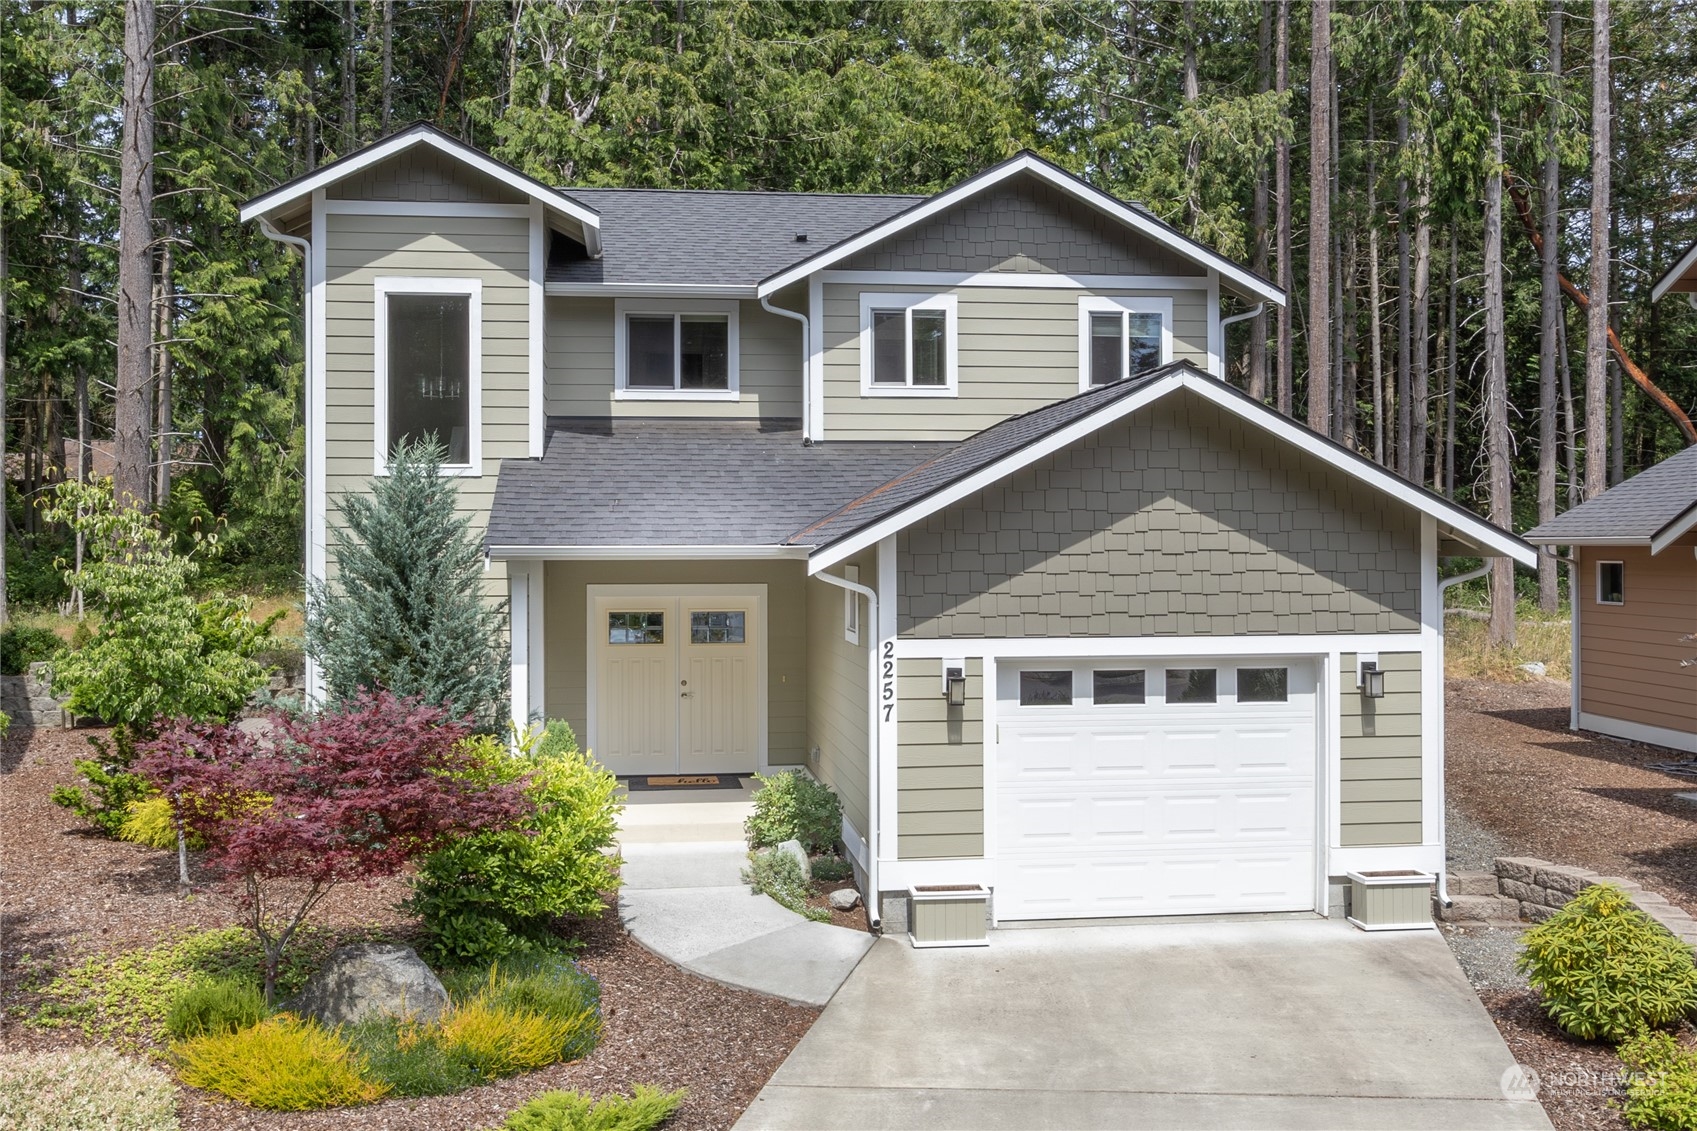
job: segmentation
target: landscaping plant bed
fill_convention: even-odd
[[[853,878],[833,882],[813,881],[816,889],[806,902],[809,907],[827,911],[830,915],[829,923],[836,926],[863,932],[870,932],[866,906],[864,900],[850,911],[840,911],[832,908],[829,902],[830,893],[841,890],[857,890]]]
[[[1620,1082],[1625,1069],[1613,1047],[1603,1042],[1581,1041],[1565,1033],[1547,1016],[1533,991],[1524,988],[1512,990],[1479,990],[1479,997],[1518,1064],[1537,1072],[1540,1083],[1538,1098],[1556,1131],[1628,1131],[1618,1106],[1625,1093]]]
[[[630,1092],[638,1083],[688,1094],[667,1128],[719,1129],[732,1125],[819,1013],[701,980],[659,959],[629,938],[612,908],[597,920],[571,924],[569,934],[583,941],[580,964],[600,982],[604,1032],[599,1047],[582,1059],[439,1097],[387,1100],[370,1106],[305,1113],[260,1112],[197,1090],[178,1087],[182,1128],[330,1128],[443,1129],[491,1127],[538,1093],[564,1088],[599,1095]],[[0,913],[8,926],[0,945],[0,1043],[8,1052],[95,1043],[78,1028],[43,1028],[27,1021],[41,1008],[46,982],[93,956],[147,947],[184,933],[228,926],[238,919],[228,898],[211,888],[178,898],[174,854],[103,838],[48,798],[55,786],[76,782],[73,760],[87,756],[87,731],[52,731],[18,734],[0,744],[0,819],[7,833],[0,841]],[[393,907],[406,890],[405,879],[337,888],[314,919],[334,938],[376,936],[409,942],[419,927]]]

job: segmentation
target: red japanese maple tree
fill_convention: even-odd
[[[133,768],[179,802],[186,826],[204,840],[211,869],[235,887],[247,921],[263,947],[266,1000],[271,1001],[283,952],[308,915],[336,885],[388,877],[453,837],[508,824],[527,815],[530,805],[521,791],[523,782],[497,784],[464,742],[471,729],[441,709],[379,691],[301,720],[274,713],[261,728],[179,722],[142,747]]]

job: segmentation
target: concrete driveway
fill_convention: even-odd
[[[1501,1079],[1514,1060],[1436,931],[1365,933],[1339,922],[1302,919],[995,931],[989,948],[915,951],[902,939],[886,938],[873,948],[738,1123],[738,1129],[1199,1128],[1550,1128],[1537,1101],[1505,1099]]]

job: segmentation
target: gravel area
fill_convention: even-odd
[[[1452,796],[1446,802],[1446,859],[1451,871],[1491,871],[1498,856],[1515,855],[1508,841],[1489,830],[1457,806]]]
[[[601,982],[605,1035],[598,1049],[581,1060],[444,1097],[386,1102],[364,1108],[295,1114],[257,1112],[191,1089],[179,1089],[181,1118],[184,1129],[380,1128],[389,1131],[441,1131],[489,1127],[538,1092],[570,1087],[598,1094],[630,1091],[636,1083],[689,1090],[688,1098],[667,1128],[706,1131],[730,1127],[818,1016],[818,1012],[696,978],[661,960],[629,938],[614,910],[574,931],[586,941],[582,964]],[[90,955],[148,945],[176,931],[229,925],[236,918],[233,904],[217,891],[199,891],[189,901],[177,898],[173,855],[95,836],[74,815],[50,802],[52,788],[77,781],[72,761],[87,754],[86,732],[42,731],[0,741],[0,1001],[0,1047],[15,1050],[82,1043],[81,1034],[22,1025],[16,1016],[33,1005],[29,985]],[[405,888],[403,879],[333,892],[313,921],[338,930],[374,927],[401,937],[417,927],[393,908]]]
[[[1515,968],[1514,964],[1519,952],[1520,929],[1440,923],[1444,937],[1470,983],[1478,990],[1526,990],[1527,980]]]

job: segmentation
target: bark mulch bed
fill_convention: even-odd
[[[389,1100],[371,1107],[301,1114],[261,1113],[185,1087],[180,1090],[180,1122],[189,1129],[370,1127],[403,1131],[490,1127],[535,1094],[564,1087],[599,1094],[630,1091],[637,1083],[689,1090],[687,1099],[668,1127],[693,1131],[730,1127],[820,1013],[696,978],[672,966],[632,941],[611,910],[599,920],[582,925],[582,964],[601,984],[605,1033],[601,1045],[587,1058],[443,1097]],[[229,925],[235,921],[234,905],[217,891],[199,891],[189,900],[178,899],[173,854],[103,839],[49,799],[54,786],[78,782],[72,761],[87,755],[87,732],[43,731],[0,740],[0,1046],[8,1050],[62,1046],[87,1041],[75,1031],[37,1028],[21,1021],[37,1000],[31,988],[89,956],[153,944],[174,933]],[[335,891],[314,920],[335,930],[379,929],[401,937],[416,932],[416,924],[393,909],[405,882],[391,881]]]
[[[830,924],[868,934],[871,929],[864,900],[852,910],[840,911],[830,906],[829,895],[834,891],[847,889],[856,890],[855,882],[851,879],[831,882],[816,881],[816,890],[806,901],[808,906],[827,911],[830,915]]]
[[[1662,748],[1568,730],[1568,684],[1554,681],[1519,683],[1451,680],[1447,685],[1447,792],[1451,805],[1513,846],[1515,852],[1634,879],[1689,912],[1697,913],[1697,807],[1673,798],[1674,791],[1691,791],[1697,783],[1645,768],[1646,763],[1680,760],[1683,756]]]
[[[1618,1107],[1625,1094],[1621,1081],[1625,1068],[1611,1046],[1604,1043],[1581,1041],[1562,1032],[1546,1015],[1531,989],[1511,990],[1480,990],[1478,994],[1518,1064],[1534,1070],[1539,1076],[1538,1098],[1557,1131],[1628,1131]]]

